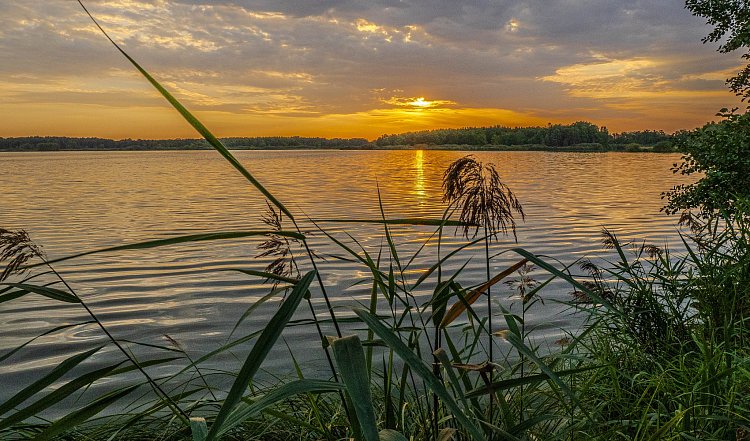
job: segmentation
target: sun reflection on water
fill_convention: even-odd
[[[415,176],[413,192],[412,192],[417,198],[420,205],[425,203],[427,196],[425,185],[424,166],[424,150],[415,150],[414,164]]]

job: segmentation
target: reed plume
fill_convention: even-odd
[[[515,195],[507,185],[502,182],[499,174],[493,164],[485,164],[475,159],[473,155],[468,155],[451,163],[444,173],[443,180],[444,202],[455,203],[460,207],[460,221],[470,224],[463,227],[466,238],[475,237],[481,227],[485,228],[485,233],[489,235],[489,240],[496,239],[498,233],[507,234],[509,229],[516,239],[516,224],[514,216],[514,212],[525,219],[525,215],[521,204]]]
[[[492,238],[497,239],[498,232],[507,235],[509,228],[517,240],[514,212],[525,218],[521,204],[509,187],[502,182],[499,174],[493,164],[484,165],[471,154],[450,163],[443,176],[443,201],[458,206],[460,211],[459,220],[466,224],[463,228],[464,237],[476,237],[481,226],[484,232],[486,272],[487,281],[491,279],[489,245]],[[493,362],[493,343],[492,339],[493,329],[491,293],[489,286],[487,292],[489,363]],[[494,412],[493,397],[490,395],[489,419],[491,420]],[[492,372],[488,372],[489,381],[492,382]]]
[[[272,274],[282,276],[299,278],[300,275],[298,266],[292,251],[292,242],[300,246],[300,241],[296,239],[290,239],[286,237],[274,234],[269,234],[268,239],[258,245],[258,249],[262,251],[257,257],[262,257],[271,256],[276,257],[272,262],[267,265],[266,271]],[[265,224],[277,231],[282,231],[282,212],[275,210],[273,206],[266,200],[267,207],[266,210],[261,216],[261,221]],[[278,284],[277,280],[274,284],[274,287]]]
[[[34,257],[43,257],[44,254],[40,246],[36,245],[25,230],[19,230],[13,231],[0,228],[0,263],[6,262],[5,267],[0,275],[0,282],[5,280],[14,273],[20,273],[24,271],[23,267],[25,263]]]

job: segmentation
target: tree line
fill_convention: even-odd
[[[489,127],[471,127],[455,129],[439,129],[384,135],[375,140],[375,144],[379,146],[416,145],[420,144],[433,145],[444,145],[449,144],[482,146],[486,145],[509,146],[517,146],[532,145],[554,147],[564,147],[589,144],[606,147],[636,144],[643,146],[670,146],[675,136],[680,136],[680,132],[673,134],[668,134],[663,131],[645,130],[610,134],[606,127],[600,127],[589,122],[580,121],[570,124],[550,124],[546,126],[522,127],[493,126]]]
[[[227,147],[233,149],[280,149],[289,148],[312,149],[350,149],[426,145],[491,146],[526,146],[558,148],[581,146],[590,148],[614,149],[637,148],[641,146],[653,147],[657,150],[671,150],[676,140],[687,132],[668,134],[663,131],[645,130],[610,134],[606,127],[601,127],[588,122],[580,121],[570,124],[550,124],[545,127],[512,127],[500,126],[426,130],[381,136],[372,143],[363,138],[280,137],[234,137],[221,139]],[[41,137],[19,137],[15,138],[0,138],[0,150],[11,151],[112,150],[207,150],[211,148],[204,139],[170,139],[154,140],[132,139],[114,140],[101,138]]]
[[[17,137],[15,138],[0,138],[0,150],[21,151],[53,151],[78,150],[210,150],[211,146],[204,139],[170,139],[156,140],[130,139],[116,140],[100,138],[44,137]],[[268,149],[297,148],[322,149],[355,148],[370,144],[365,138],[337,138],[329,139],[317,137],[296,137],[243,137],[223,138],[222,142],[230,149]]]

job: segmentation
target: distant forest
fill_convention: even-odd
[[[223,138],[224,144],[231,149],[363,149],[426,146],[447,146],[474,147],[486,149],[558,149],[577,148],[587,150],[638,150],[642,147],[648,147],[652,150],[671,151],[676,137],[683,136],[684,131],[671,134],[660,131],[638,131],[610,134],[606,127],[599,127],[589,122],[576,122],[568,125],[555,124],[544,127],[524,127],[516,128],[500,126],[451,129],[440,129],[381,136],[373,142],[360,138],[274,137],[245,137]],[[0,151],[130,150],[207,150],[211,148],[204,139],[137,140],[128,139],[116,140],[97,138],[43,137],[17,137],[13,138],[0,138]]]
[[[674,139],[686,132],[678,132],[674,134],[668,134],[662,131],[645,130],[610,134],[606,127],[600,127],[588,122],[576,122],[568,125],[552,124],[545,127],[521,127],[515,128],[500,126],[452,129],[439,129],[380,136],[374,143],[379,146],[412,145],[445,145],[502,146],[536,146],[559,147],[584,146],[616,147],[636,147],[645,146],[671,149]]]
[[[52,151],[75,150],[208,150],[212,147],[203,139],[134,140],[130,139],[116,140],[98,138],[42,137],[19,137],[15,138],[0,138],[0,150],[13,151]],[[253,137],[251,138],[223,138],[222,142],[230,149],[279,149],[290,148],[323,149],[356,148],[370,143],[363,138],[339,139],[314,138],[300,137]]]

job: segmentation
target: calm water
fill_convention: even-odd
[[[98,248],[175,235],[203,232],[264,228],[259,219],[266,204],[258,193],[215,152],[67,152],[63,153],[0,153],[0,227],[27,229],[51,259]],[[257,257],[259,240],[246,239],[98,255],[58,264],[57,268],[118,338],[151,344],[166,345],[165,333],[180,342],[195,359],[222,344],[244,310],[269,291],[269,286],[254,278],[223,270],[233,268],[263,269],[271,260]],[[645,239],[653,243],[678,245],[675,219],[659,213],[661,192],[682,181],[668,170],[677,155],[522,152],[476,152],[480,160],[494,163],[523,204],[528,219],[518,227],[518,245],[568,264],[581,257],[601,257],[600,230],[605,226],[625,238]],[[387,217],[440,217],[443,211],[440,186],[443,169],[463,152],[417,151],[242,151],[236,155],[298,218],[380,218],[376,189],[379,184]],[[72,354],[105,342],[97,327],[76,327],[40,339],[0,365],[0,400]],[[80,308],[30,296],[0,305],[0,354],[53,327],[88,319]],[[367,278],[366,267],[329,257],[320,268],[340,316],[351,315],[349,306],[369,300],[369,285],[356,283]],[[527,319],[540,341],[549,341],[576,327],[580,320],[555,301],[568,299],[570,288],[555,283],[543,293],[545,304],[536,306]],[[318,338],[310,325],[288,328],[283,335],[290,348],[310,372],[318,370],[322,359]],[[462,254],[447,265],[449,272],[471,261],[458,280],[467,286],[483,280],[482,247]],[[433,231],[425,227],[393,227],[401,256],[411,256]],[[375,256],[384,240],[381,227],[355,224],[345,228]],[[259,309],[240,326],[237,336],[261,329],[278,305],[277,300]],[[269,372],[283,374],[293,370],[286,346],[280,345],[264,365]],[[413,263],[410,275],[415,281],[421,271],[434,263],[436,248],[429,245]],[[248,346],[243,346],[207,366],[230,368],[246,356]],[[312,236],[312,247],[322,254],[343,254],[320,234]],[[111,348],[94,356],[89,366],[103,365],[120,357]],[[498,299],[509,306],[515,301],[505,285],[495,290]],[[145,346],[131,346],[138,358],[145,359],[159,353]],[[507,253],[492,261],[497,272],[515,260]],[[324,228],[348,242],[340,224],[322,223]],[[300,307],[295,319],[309,318],[308,308]],[[513,245],[509,238],[496,247],[498,252]],[[465,243],[464,239],[450,235],[448,244]],[[173,372],[177,366],[166,366],[155,372]],[[322,299],[317,298],[314,305],[323,313]],[[428,295],[433,285],[426,285],[422,295]],[[303,222],[303,229],[315,229]]]

